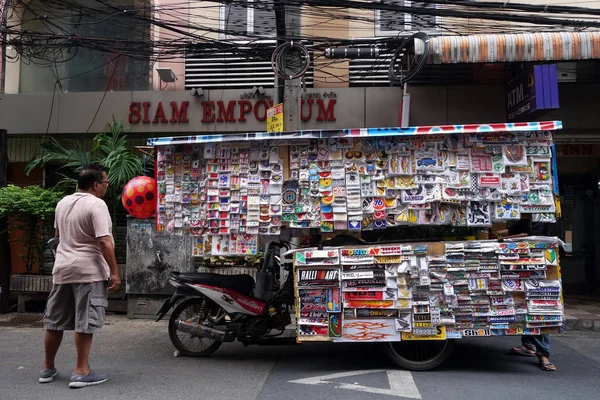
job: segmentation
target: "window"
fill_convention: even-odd
[[[378,36],[393,36],[405,34],[410,34],[418,31],[428,33],[437,33],[439,30],[440,17],[429,15],[420,15],[390,11],[382,10],[375,10],[375,34]],[[439,8],[438,4],[419,2],[420,1],[398,0],[379,0],[381,3],[405,7],[428,8]]]
[[[482,82],[477,80],[475,71],[478,71],[483,64],[426,64],[424,68],[410,81],[411,85],[469,85]],[[363,87],[390,86],[390,82],[388,73],[389,65],[389,56],[383,55],[378,58],[372,59],[351,59],[349,62],[349,87]],[[498,81],[497,75],[493,75],[483,83],[492,84],[500,84],[504,81]]]
[[[22,18],[22,30],[26,31],[62,35],[66,32],[72,32],[78,36],[84,37],[103,38],[102,46],[86,43],[79,45],[70,41],[68,47],[55,40],[51,43],[58,46],[45,48],[39,47],[21,59],[20,93],[37,93],[68,92],[150,90],[150,60],[108,50],[115,47],[109,39],[127,40],[133,43],[148,42],[150,38],[150,21],[125,14],[116,15],[113,9],[94,0],[83,0],[76,2],[80,7],[57,7],[40,0],[32,0],[24,10]],[[110,4],[127,9],[135,9],[150,16],[151,8],[151,0],[117,0]],[[47,15],[52,17],[45,20],[36,15]]]
[[[276,45],[275,40],[261,40],[250,44],[238,42],[235,51],[229,50],[199,49],[195,51],[191,50],[186,53],[185,62],[185,86],[186,90],[193,88],[214,89],[228,88],[233,89],[250,89],[257,85],[266,88],[274,87],[275,82],[270,60],[271,55]],[[308,87],[313,87],[314,67],[312,62],[304,78],[304,84]]]
[[[224,3],[221,7],[221,27],[226,31],[228,36],[247,36],[245,35],[272,37],[276,36],[276,28],[274,6],[273,0],[264,1],[254,0],[247,0],[244,2],[237,2],[233,4]]]

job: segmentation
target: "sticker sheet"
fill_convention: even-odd
[[[519,204],[513,203],[505,199],[505,200],[495,203],[495,213],[494,218],[497,220],[510,220],[512,219],[517,220],[521,218],[520,208]]]
[[[349,319],[343,321],[342,330],[342,337],[343,341],[348,341],[363,342],[368,341],[372,342],[381,341],[400,341],[400,334],[396,329],[394,319]]]
[[[491,224],[490,207],[490,202],[481,201],[483,202],[470,201],[467,210],[467,222],[468,226],[488,226]]]

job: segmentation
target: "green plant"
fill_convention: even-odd
[[[118,200],[123,187],[130,179],[145,173],[143,160],[129,149],[127,142],[127,137],[124,133],[123,123],[115,121],[114,117],[112,122],[108,123],[105,131],[96,135],[94,139],[94,144],[91,151],[84,151],[81,143],[75,141],[73,149],[65,148],[55,137],[47,137],[41,144],[39,149],[33,156],[26,168],[27,175],[34,169],[52,163],[62,165],[59,171],[70,172],[78,172],[85,164],[97,163],[107,168],[110,186],[107,195],[107,200]],[[62,188],[76,189],[76,181],[63,173],[63,178],[58,185]]]
[[[105,131],[96,135],[94,139],[94,144],[91,151],[84,151],[83,147],[80,142],[75,142],[72,148],[64,147],[59,141],[52,137],[47,137],[42,143],[38,151],[26,167],[27,175],[34,169],[51,163],[61,165],[58,171],[62,171],[62,178],[55,187],[67,192],[75,192],[77,184],[76,180],[68,176],[73,172],[78,172],[85,164],[97,163],[105,167],[109,178],[109,186],[105,199],[114,217],[120,206],[120,197],[124,186],[130,179],[147,173],[145,167],[152,168],[152,163],[145,165],[142,159],[129,148],[122,123],[116,121],[113,116],[113,121],[108,123]]]
[[[15,240],[24,242],[25,254],[21,255],[26,262],[26,273],[31,273],[35,264],[42,265],[42,256],[45,239],[52,235],[55,206],[65,194],[58,191],[50,190],[35,186],[20,187],[13,185],[9,185],[0,189],[0,216],[11,217],[8,230],[21,230],[24,236]]]

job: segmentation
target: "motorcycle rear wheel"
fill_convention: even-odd
[[[428,341],[411,341],[389,342],[386,346],[386,353],[394,363],[404,369],[415,371],[425,371],[435,368],[443,363],[450,355],[454,346],[454,340]]]
[[[204,323],[212,327],[212,323],[207,318],[211,316],[214,318],[221,308],[218,305],[206,298],[193,298],[184,301],[177,306],[171,315],[168,328],[171,341],[180,354],[191,357],[205,357],[215,352],[221,346],[222,342],[207,338],[192,335],[192,334],[177,330],[174,323],[179,319],[199,323]]]

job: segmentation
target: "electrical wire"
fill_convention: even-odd
[[[425,64],[429,55],[430,43],[428,35],[424,33],[416,33],[404,41],[394,52],[390,61],[388,74],[391,84],[402,85],[412,80],[421,70]],[[406,76],[403,69],[400,76],[397,73],[396,64],[399,58],[408,60],[407,67]],[[417,40],[422,41],[424,46],[423,54],[417,55],[415,51]],[[419,58],[414,66],[410,61],[410,57]]]
[[[105,91],[93,117],[92,120],[85,133],[87,134],[91,128],[96,119],[99,112],[101,108],[105,98],[110,88],[111,88],[112,82],[120,60],[121,59],[121,55],[119,55],[116,61],[116,63],[113,67],[113,70],[110,78],[108,83],[106,85]]]
[[[271,66],[273,71],[280,79],[287,80],[297,79],[303,76],[307,71],[310,66],[311,62],[310,54],[306,47],[301,44],[290,41],[282,44],[276,47],[272,54],[271,61]],[[299,59],[300,66],[293,59],[293,54],[296,53],[296,59]]]
[[[61,81],[81,76],[85,75],[98,69],[102,68],[110,63],[110,60],[105,63],[101,65],[80,73],[73,75],[57,79],[54,84],[50,109],[49,116],[45,133],[45,135],[48,135],[49,130],[52,118],[56,94],[56,90],[57,86],[61,86]],[[88,128],[88,132],[89,130],[91,128]]]
[[[79,58],[83,48],[97,55],[116,54],[138,62],[139,79],[143,79],[148,66],[160,61],[185,62],[185,58],[210,59],[222,54],[247,60],[272,61],[276,45],[261,45],[267,40],[301,43],[309,53],[302,66],[309,60],[315,83],[324,81],[318,76],[329,76],[336,66],[343,66],[347,59],[324,63],[317,62],[327,47],[367,45],[381,48],[381,59],[390,58],[403,41],[403,35],[415,33],[411,31],[390,32],[394,25],[402,24],[404,16],[410,16],[410,23],[404,24],[425,33],[440,33],[463,34],[580,31],[600,27],[600,9],[567,5],[549,5],[453,0],[423,0],[407,6],[394,0],[368,1],[346,0],[267,0],[261,1],[223,0],[219,3],[206,1],[176,1],[154,7],[151,1],[71,0],[9,0],[12,16],[7,29],[8,45],[14,49],[17,59],[26,64],[52,68]],[[301,17],[301,35],[292,35],[277,30],[275,14],[278,8],[284,7],[286,14]],[[287,68],[299,68],[289,61],[300,58],[279,56],[275,65],[280,74]],[[380,27],[381,35],[387,31],[391,36],[373,37],[376,27]],[[356,79],[368,78],[368,68],[365,74],[353,74]],[[336,79],[349,80],[349,74],[339,74]],[[397,22],[386,26],[385,17]],[[382,60],[378,60],[371,68],[379,68]],[[355,36],[363,39],[348,37],[348,29]],[[340,37],[336,37],[336,25],[340,28]]]

